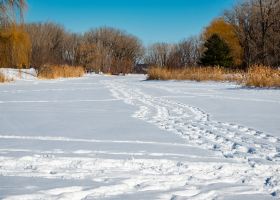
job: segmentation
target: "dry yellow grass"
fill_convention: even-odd
[[[179,69],[171,70],[164,68],[152,67],[148,72],[148,79],[151,80],[184,80],[205,81],[237,81],[241,79],[242,77],[242,73],[232,72],[220,67],[190,67],[183,69]]]
[[[6,82],[6,77],[5,79],[4,73],[3,75],[0,71],[0,83],[2,83]]]
[[[261,65],[256,65],[251,67],[250,67],[246,76],[246,77],[243,82],[245,84],[244,85],[252,87],[280,87],[280,70],[269,67],[268,67]]]
[[[223,68],[219,67],[191,67],[183,69],[167,70],[169,69],[163,68],[154,67],[148,70],[148,80],[183,80],[206,81],[230,81],[239,83],[246,86],[253,87],[280,87],[280,70],[260,65],[256,65],[249,68],[248,72],[242,72],[235,70],[227,70]]]
[[[66,66],[46,66],[40,69],[38,73],[38,78],[43,79],[50,79],[65,78],[78,77],[82,77],[85,73],[85,71],[83,67],[75,66],[68,66],[64,65]]]

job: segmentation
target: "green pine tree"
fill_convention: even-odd
[[[225,41],[218,36],[220,35],[214,34],[205,42],[204,46],[207,48],[207,49],[202,56],[201,60],[200,58],[200,63],[205,66],[213,66],[232,67],[233,65],[233,59],[231,55],[231,51],[229,47]]]

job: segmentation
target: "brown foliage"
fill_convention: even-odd
[[[82,67],[76,66],[78,67],[63,65],[65,66],[47,66],[40,68],[40,70],[38,72],[38,77],[42,79],[52,79],[63,78],[78,77],[82,77],[85,73],[84,68]]]

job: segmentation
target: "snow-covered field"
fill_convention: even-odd
[[[37,79],[37,75],[36,70],[32,68],[30,69],[21,69],[21,70],[10,68],[0,68],[0,73],[4,74],[7,79],[10,80],[33,80]]]
[[[42,81],[36,80],[22,81],[0,85],[0,199],[134,199],[225,199],[229,200],[240,199],[276,199],[280,197],[280,90],[247,89],[230,83],[205,83],[166,81],[146,81],[143,75],[133,75],[122,77],[92,75],[77,79]]]

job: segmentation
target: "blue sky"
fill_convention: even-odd
[[[234,4],[235,0],[27,0],[28,6],[28,10],[26,14],[26,22],[39,22],[50,21],[58,23],[62,25],[68,30],[73,32],[82,33],[92,28],[103,26],[119,28],[139,37],[146,45],[156,42],[177,42],[184,38],[199,34],[206,25],[210,23],[212,19],[222,14],[225,9],[229,8]]]

